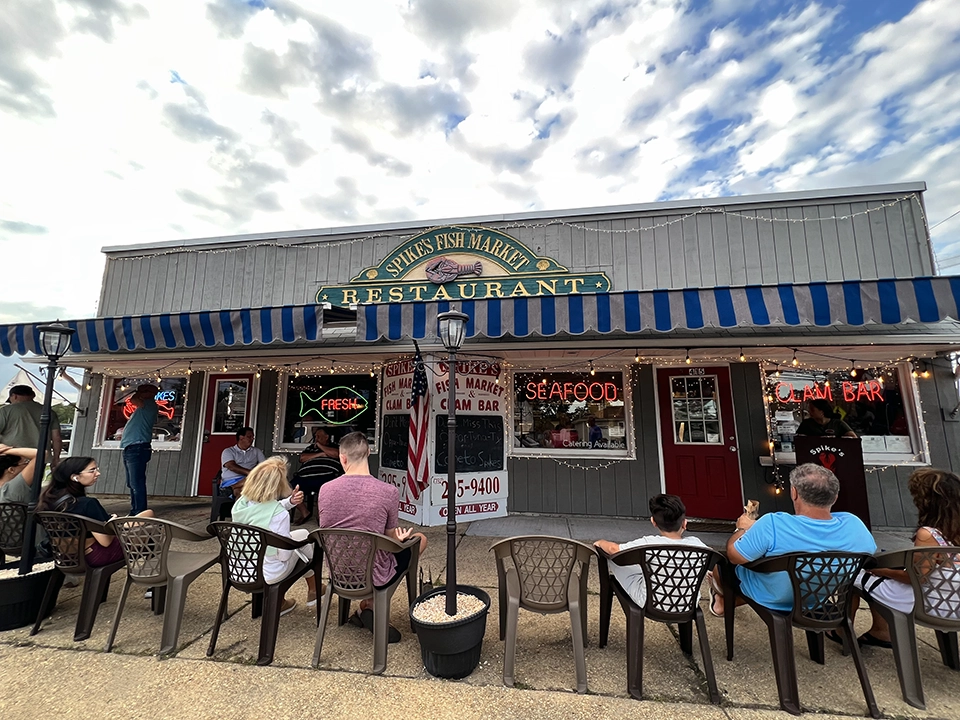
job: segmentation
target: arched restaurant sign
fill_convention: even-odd
[[[356,304],[525,297],[608,292],[611,284],[605,273],[572,273],[551,258],[537,255],[517,239],[496,230],[469,226],[451,226],[431,229],[412,238],[394,250],[377,265],[363,270],[346,285],[320,287],[316,299],[318,303],[328,302],[335,306],[346,307]]]

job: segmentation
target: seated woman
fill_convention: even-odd
[[[960,546],[960,477],[951,472],[930,468],[921,468],[912,473],[908,482],[908,487],[918,512],[918,528],[913,539],[915,547]],[[914,609],[914,593],[906,570],[876,569],[868,572],[862,572],[856,582],[858,588],[872,600],[895,610],[909,614]],[[889,627],[883,617],[871,606],[873,623],[871,628],[859,638],[860,644],[891,648]],[[954,613],[952,617],[960,616],[960,600],[953,602]],[[960,587],[954,587],[952,593],[960,598]],[[932,568],[930,575],[942,571],[937,568]]]
[[[38,510],[64,512],[79,515],[104,523],[117,516],[109,515],[98,500],[86,495],[86,490],[96,482],[100,475],[95,458],[79,456],[66,458],[53,470],[51,482],[41,495],[38,504]],[[112,534],[88,533],[85,542],[85,559],[88,565],[94,567],[103,566],[124,559],[118,538]],[[137,516],[144,517],[154,517],[152,510],[145,510]]]
[[[232,516],[234,522],[255,526],[297,541],[306,540],[309,531],[302,529],[291,531],[289,510],[303,502],[303,494],[297,486],[292,492],[288,481],[289,465],[287,459],[281,456],[273,456],[256,465],[246,478],[240,499],[233,505]],[[263,565],[264,580],[270,584],[278,583],[290,574],[300,559],[310,563],[313,557],[313,545],[306,545],[295,550],[267,548]],[[317,593],[314,573],[311,569],[305,576],[308,589],[307,607],[316,606]],[[297,605],[294,599],[282,599],[281,615],[289,613]]]
[[[343,469],[339,461],[339,449],[334,443],[332,437],[325,427],[317,427],[313,433],[313,442],[304,449],[300,456],[301,465],[294,478],[294,484],[298,485],[310,500],[297,506],[297,517],[294,521],[294,525],[301,525],[310,519],[313,514],[315,498],[321,486],[331,480],[343,475]]]

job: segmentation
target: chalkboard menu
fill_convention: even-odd
[[[380,466],[396,469],[406,469],[407,463],[410,419],[408,414],[385,414],[382,419],[380,447]]]
[[[456,415],[456,473],[478,473],[504,470],[504,431],[503,418],[499,416]],[[434,467],[436,474],[446,474],[448,450],[446,417],[438,415],[436,425],[436,454]]]

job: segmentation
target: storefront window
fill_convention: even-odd
[[[371,449],[375,450],[377,407],[377,378],[366,375],[287,375],[281,382],[280,406],[282,410],[278,415],[281,423],[277,435],[280,443],[278,449],[301,449],[311,442],[314,429],[324,427],[335,442],[350,432],[361,431],[366,434],[371,444]]]
[[[158,408],[158,417],[153,429],[152,448],[157,449],[179,449],[181,445],[181,434],[187,391],[187,379],[182,377],[164,378],[158,383],[155,377],[129,377],[105,379],[103,405],[97,435],[100,441],[99,447],[119,447],[125,425],[136,409],[129,401],[136,392],[138,385],[148,383],[160,386],[160,390],[155,397]]]
[[[868,461],[872,455],[877,462],[920,458],[919,428],[909,375],[902,366],[891,368],[873,368],[857,369],[856,374],[823,372],[807,370],[771,371],[766,372],[771,433],[775,451],[786,453],[794,452],[794,438],[802,422],[809,417],[809,406],[811,400],[824,400],[832,407],[833,417],[840,420],[862,439],[863,452]]]
[[[597,371],[593,373],[547,372],[517,372],[514,376],[514,402],[513,406],[514,450],[521,455],[525,451],[563,455],[590,456],[600,454],[626,456],[628,449],[628,430],[624,389],[624,372]]]

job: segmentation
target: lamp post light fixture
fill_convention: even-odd
[[[448,447],[447,466],[447,559],[446,596],[445,613],[451,617],[457,613],[456,533],[456,497],[458,488],[456,478],[456,356],[462,345],[465,338],[466,324],[469,318],[465,313],[454,310],[438,314],[439,337],[449,355],[448,360],[449,380],[448,397],[447,442]]]
[[[36,460],[26,524],[23,535],[23,543],[19,568],[19,574],[24,575],[32,572],[35,553],[35,539],[36,533],[35,512],[41,490],[41,484],[43,479],[50,427],[52,395],[59,361],[67,351],[74,329],[58,323],[38,327],[40,342],[39,350],[47,356],[48,362],[46,369],[46,384],[41,416]]]

